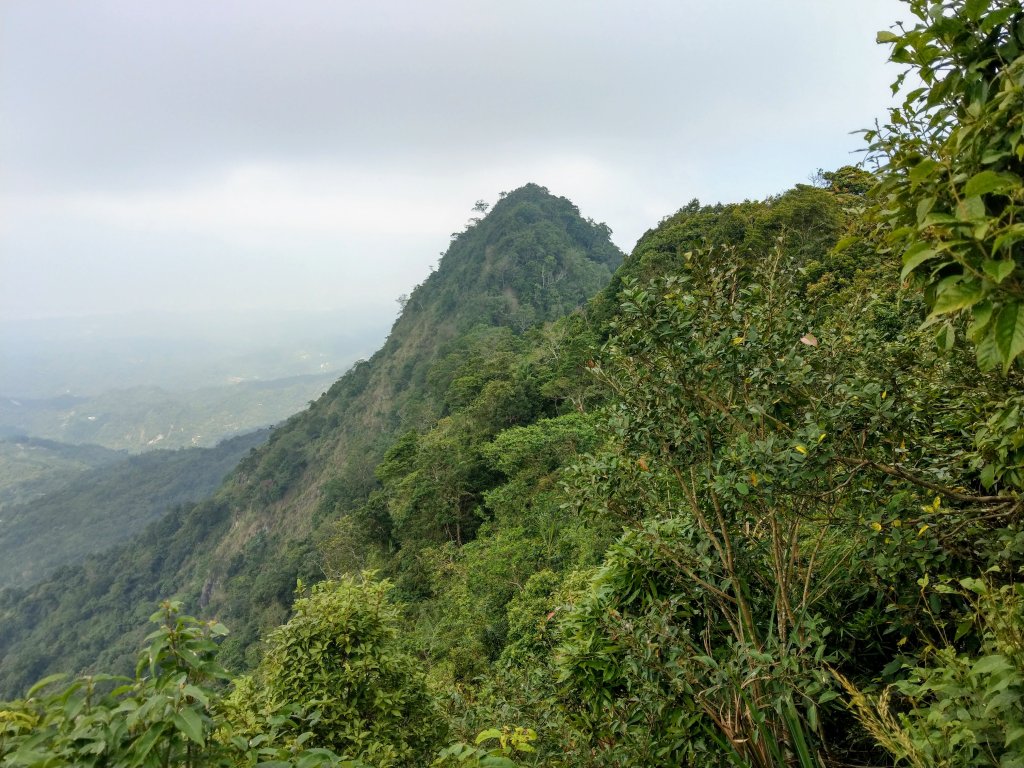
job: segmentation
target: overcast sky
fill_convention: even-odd
[[[296,309],[395,315],[395,298],[423,280],[477,201],[533,181],[569,198],[588,216],[608,224],[618,245],[628,251],[642,232],[695,197],[708,202],[761,198],[806,180],[815,171],[856,161],[862,140],[850,132],[871,125],[887,106],[894,71],[873,37],[904,12],[897,0],[429,0],[166,0],[0,0],[0,320],[143,310]]]

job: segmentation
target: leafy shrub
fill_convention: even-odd
[[[388,599],[389,583],[348,577],[315,585],[307,596],[295,601],[293,617],[267,637],[267,651],[251,679],[242,678],[229,699],[229,720],[243,733],[254,739],[281,715],[300,713],[293,725],[286,725],[281,732],[287,743],[309,731],[308,744],[382,768],[426,761],[444,738],[445,729],[416,662],[397,648],[397,609]]]
[[[847,680],[841,678],[862,721],[879,742],[896,758],[914,766],[988,766],[1002,768],[1024,765],[1024,588],[1019,585],[995,588],[981,579],[965,578],[956,587],[945,580],[930,588],[943,594],[957,593],[967,598],[969,609],[960,627],[958,640],[976,628],[980,630],[981,644],[974,653],[965,653],[951,644],[928,648],[921,654],[922,662],[908,667],[903,678],[876,697],[865,695]]]
[[[904,277],[911,276],[923,287],[933,320],[945,320],[965,313],[972,321],[966,334],[975,345],[979,366],[985,370],[1001,366],[1005,372],[1024,351],[1024,307],[1020,290],[1024,260],[1024,140],[1020,120],[1024,110],[1024,10],[1018,0],[908,0],[909,9],[919,22],[912,27],[878,33],[879,42],[892,45],[891,61],[909,67],[893,86],[897,91],[909,73],[923,84],[908,91],[901,107],[892,110],[888,124],[867,133],[870,149],[883,174],[876,190],[875,218],[884,228],[890,246],[902,255]],[[939,337],[945,345],[951,344],[956,327],[949,321],[941,326]]]

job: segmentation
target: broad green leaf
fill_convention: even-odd
[[[959,642],[964,637],[974,630],[975,624],[975,619],[973,615],[958,622],[956,632],[954,638],[954,642]]]
[[[990,277],[997,285],[1007,278],[1013,271],[1016,265],[1012,259],[996,260],[986,259],[983,264],[983,269],[986,275]]]
[[[976,221],[985,217],[986,213],[985,205],[980,196],[965,197],[957,206],[957,217],[963,221]]]
[[[988,590],[988,585],[984,580],[974,577],[965,577],[957,580],[961,587],[972,592],[979,595],[984,595]]]
[[[949,351],[955,345],[955,332],[951,324],[947,322],[942,327],[937,334],[935,338],[936,345],[941,352]]]
[[[973,342],[977,343],[980,339],[981,335],[987,328],[992,318],[993,312],[993,306],[991,302],[987,300],[976,305],[972,309],[972,321],[968,328],[967,333],[969,339]]]
[[[946,314],[970,307],[979,302],[983,297],[981,286],[975,282],[968,283],[958,282],[940,288],[931,312],[931,316]]]
[[[910,170],[909,175],[910,180],[915,184],[920,183],[933,174],[939,166],[938,162],[929,158],[925,158],[918,163]]]
[[[971,197],[1004,191],[1013,187],[1014,183],[1010,178],[991,170],[985,170],[974,175],[966,184],[964,190],[966,196]]]
[[[911,245],[903,255],[903,268],[901,272],[901,280],[905,280],[910,273],[918,266],[924,262],[937,256],[938,252],[934,249],[930,248],[927,243],[920,241]]]
[[[844,251],[848,248],[862,239],[860,236],[852,235],[840,239],[833,248],[833,253],[840,253]]]
[[[1002,150],[986,150],[981,159],[982,164],[987,165],[995,163],[1009,156],[1009,152]]]
[[[929,213],[921,224],[922,227],[933,226],[937,224],[942,224],[953,223],[957,221],[956,217],[949,213],[933,211]]]
[[[159,739],[163,732],[163,724],[161,723],[147,728],[137,740],[133,744],[131,748],[137,761],[142,762],[152,749]]]
[[[936,199],[933,195],[920,200],[916,208],[916,219],[919,224],[923,223],[927,215],[930,213],[936,202]]]
[[[986,34],[990,32],[998,26],[1003,24],[1011,18],[1017,10],[1011,6],[989,13],[980,21],[979,26],[982,32]]]
[[[995,484],[995,465],[990,463],[985,465],[980,474],[980,479],[984,488],[989,489]]]
[[[174,714],[173,719],[175,726],[190,739],[201,746],[204,742],[202,719],[198,713],[192,709],[186,709]]]
[[[876,43],[880,44],[891,43],[899,41],[900,37],[892,32],[883,30],[876,33]]]
[[[321,750],[312,751],[301,754],[294,765],[294,768],[315,768],[319,766],[330,765],[332,764],[328,753],[326,754]]]
[[[193,685],[185,685],[182,689],[182,693],[192,698],[201,703],[204,707],[209,706],[209,702],[207,692]]]
[[[1001,357],[995,339],[995,334],[994,329],[989,328],[982,334],[981,338],[977,341],[975,350],[979,369],[983,371],[990,371],[997,367],[1001,362]]]
[[[68,675],[65,673],[57,673],[45,677],[36,683],[28,690],[27,697],[30,698],[34,697],[40,690],[55,682],[65,679]]]
[[[480,759],[480,765],[485,768],[517,768],[516,764],[510,759],[506,757],[497,755],[490,755]]]
[[[53,761],[53,756],[47,751],[39,751],[33,748],[35,745],[22,747],[15,751],[7,754],[4,757],[5,761],[9,761],[10,765],[33,766],[42,766],[57,765]]]
[[[1016,357],[1024,351],[1024,309],[1019,302],[1005,304],[1000,310],[995,325],[994,331],[996,344],[1004,365],[1004,372],[1009,369]]]
[[[1013,668],[1010,662],[1001,654],[994,654],[983,657],[972,666],[972,674],[992,674],[998,672],[1009,671]]]
[[[1004,249],[1009,250],[1017,242],[1024,240],[1024,224],[1016,224],[1009,227],[1000,235],[995,240],[992,250],[993,256]]]
[[[978,20],[989,8],[991,0],[967,0],[964,6],[963,15],[967,20],[974,21]]]

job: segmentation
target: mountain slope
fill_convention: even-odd
[[[49,440],[21,436],[0,439],[0,518],[4,508],[12,504],[23,503],[60,487],[71,477],[85,471],[125,460],[122,453],[95,445],[69,445]]]
[[[230,622],[234,632],[226,649],[228,660],[240,665],[260,633],[285,618],[297,576],[322,576],[314,554],[313,533],[325,523],[362,506],[377,483],[373,470],[398,432],[435,422],[445,414],[444,386],[431,386],[431,370],[473,328],[506,328],[498,336],[513,336],[530,324],[559,317],[605,285],[623,256],[609,240],[607,227],[582,219],[574,205],[533,184],[505,195],[485,218],[456,237],[435,273],[414,290],[382,350],[354,368],[309,408],[278,427],[265,446],[248,457],[213,498],[164,518],[128,545],[27,590],[0,593],[0,693],[14,693],[49,670],[86,668],[122,669],[144,631],[143,624],[154,599],[174,594]]]
[[[117,463],[83,472],[58,489],[30,501],[4,508],[0,522],[0,586],[28,585],[44,577],[58,566],[77,563],[88,554],[102,551],[129,538],[170,508],[191,501],[197,501],[211,494],[245,454],[266,440],[269,430],[262,430],[221,442],[217,447],[152,451],[140,456],[124,457]]]

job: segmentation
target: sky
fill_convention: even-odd
[[[706,203],[762,198],[808,180],[815,171],[858,161],[863,141],[855,132],[883,117],[896,71],[873,39],[905,12],[897,0],[518,0],[500,3],[483,0],[173,0],[1,0],[0,5],[0,321],[118,313],[239,311],[346,313],[353,318],[395,316],[396,298],[424,279],[480,199],[493,203],[500,193],[533,181],[573,201],[584,215],[610,225],[615,242],[627,252],[644,231],[695,197]]]

